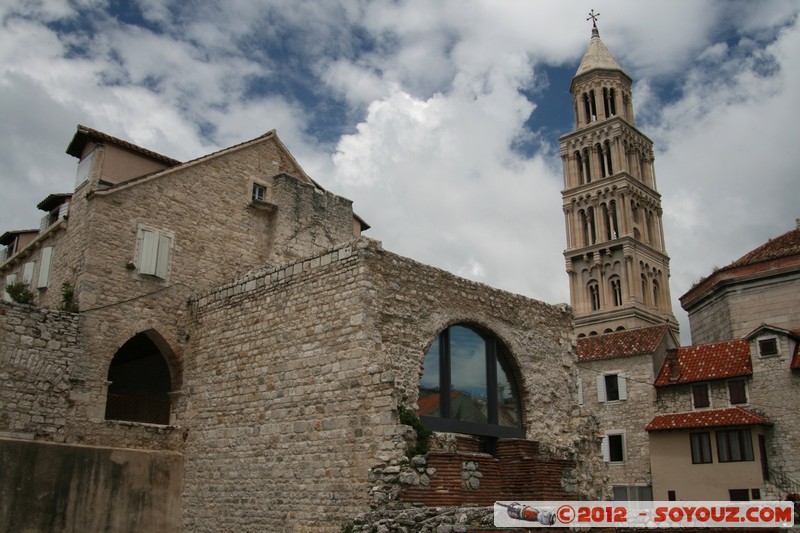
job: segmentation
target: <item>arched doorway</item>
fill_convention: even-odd
[[[172,389],[172,380],[170,371],[163,353],[147,333],[141,332],[130,339],[116,352],[110,364],[107,378],[109,382],[105,416],[106,420],[120,420],[161,424],[170,424],[170,399],[169,394]]]

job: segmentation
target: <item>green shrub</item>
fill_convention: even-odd
[[[399,404],[398,411],[400,423],[412,427],[416,432],[416,443],[408,449],[406,453],[409,458],[419,455],[423,455],[427,454],[430,448],[430,440],[433,432],[424,426],[421,422],[417,413]]]
[[[28,287],[27,283],[21,282],[16,282],[6,286],[5,290],[15,302],[23,304],[31,304],[33,301],[33,295]]]
[[[60,310],[74,313],[79,311],[78,310],[77,302],[75,302],[74,286],[68,282],[63,282],[61,290],[61,299]]]

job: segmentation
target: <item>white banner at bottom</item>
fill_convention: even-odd
[[[600,501],[537,501],[531,502],[499,501],[494,504],[494,523],[496,527],[530,527],[534,526],[569,527],[637,527],[641,528],[720,527],[732,528],[783,527],[788,528],[794,526],[794,507],[792,502],[761,501],[737,502],[713,501],[709,502],[693,501],[608,502]]]

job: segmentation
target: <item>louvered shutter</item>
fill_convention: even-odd
[[[601,443],[601,450],[603,459],[606,463],[610,461],[610,456],[609,441],[608,436],[603,436]]]
[[[577,401],[579,405],[584,405],[584,395],[582,379],[578,377],[577,384]]]
[[[159,242],[159,235],[155,232],[147,230],[142,230],[142,238],[140,250],[139,265],[139,274],[156,275],[157,267],[157,262]]]
[[[40,260],[40,268],[37,283],[37,288],[44,288],[48,287],[52,257],[53,246],[42,248]]]
[[[599,403],[603,403],[606,402],[605,380],[605,376],[601,374],[597,376],[596,383],[597,381],[597,398]]]
[[[160,278],[166,279],[168,271],[170,247],[171,243],[171,238],[162,234],[158,234],[157,259],[156,258],[155,275]]]
[[[627,400],[627,392],[626,377],[625,373],[618,373],[617,378],[619,394],[619,400]]]
[[[25,263],[23,267],[23,272],[22,281],[27,284],[30,285],[33,278],[33,274],[35,266],[35,261],[30,261],[32,262]]]

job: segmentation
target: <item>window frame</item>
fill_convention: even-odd
[[[713,464],[713,453],[711,447],[711,439],[710,432],[692,432],[689,434],[690,438],[690,449],[692,464]]]
[[[597,375],[597,387],[598,403],[616,403],[626,401],[628,397],[627,392],[627,381],[625,372],[615,371],[610,371]],[[617,398],[608,400],[607,377],[616,376],[617,384]]]
[[[601,445],[601,450],[604,462],[605,462],[611,465],[621,465],[626,463],[627,455],[625,430],[610,430],[605,433]],[[619,453],[622,457],[616,461],[612,457],[612,436],[615,442],[619,438]]]
[[[728,402],[730,406],[749,405],[749,394],[747,380],[744,378],[736,378],[734,379],[730,379],[726,381],[726,387],[728,395]],[[743,401],[734,402],[733,394],[731,388],[731,384],[741,383],[743,397]]]
[[[775,357],[780,355],[780,344],[776,336],[761,338],[757,340],[758,353],[760,357]],[[769,343],[774,347],[774,351],[768,353],[764,353],[763,345]]]
[[[710,383],[706,382],[701,383],[694,383],[690,386],[692,409],[697,410],[708,409],[712,407],[711,400],[710,387]],[[706,405],[698,405],[696,399],[697,401],[697,395],[695,394],[695,390],[700,390],[701,387],[705,392],[705,397]]]
[[[258,204],[265,204],[267,201],[267,186],[261,183],[253,182],[251,189],[251,202]]]
[[[755,460],[752,442],[752,433],[750,429],[746,428],[723,430],[716,431],[717,453],[718,463],[745,462],[753,461]],[[738,445],[738,452],[734,457],[732,444],[734,437]]]
[[[465,323],[457,323],[447,327],[437,335],[439,351],[439,372],[440,416],[419,415],[420,421],[429,429],[434,431],[500,438],[524,438],[523,415],[519,384],[519,380],[510,363],[511,356],[501,342],[494,334]],[[478,335],[486,344],[487,412],[488,423],[472,422],[450,418],[450,394],[452,387],[450,363],[450,330],[455,327],[464,327]],[[498,364],[506,367],[508,376],[519,414],[519,426],[506,426],[498,424],[499,414],[497,368]]]

